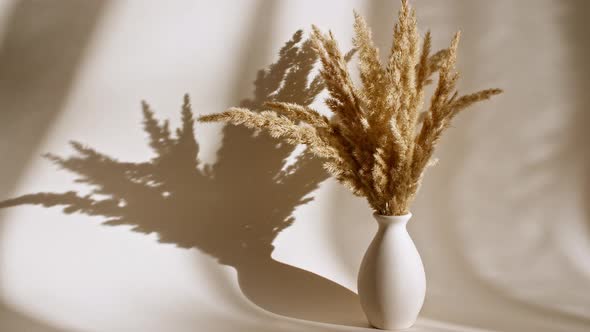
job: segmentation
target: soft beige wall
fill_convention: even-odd
[[[274,180],[291,151],[262,136],[253,138],[248,131],[196,124],[200,161],[214,165],[213,178],[183,167],[195,149],[179,150],[168,163],[147,170],[165,179],[172,196],[155,196],[149,187],[136,187],[121,180],[126,167],[146,166],[154,156],[141,125],[140,99],[149,101],[159,119],[170,119],[172,128],[179,126],[182,95],[189,92],[196,115],[219,111],[253,96],[255,73],[278,59],[277,52],[296,30],[315,24],[333,30],[345,49],[350,48],[353,7],[366,16],[382,49],[389,48],[389,34],[398,6],[396,1],[229,0],[219,1],[125,1],[16,0],[1,2],[0,13],[0,199],[38,192],[60,193],[74,190],[85,196],[91,188],[40,156],[47,152],[66,157],[75,155],[68,142],[75,139],[125,164],[99,159],[72,164],[128,205],[115,208],[86,207],[87,213],[66,214],[61,209],[27,205],[0,210],[0,331],[84,331],[354,331],[364,324],[354,292],[358,264],[375,228],[367,205],[324,176],[315,163],[304,162],[296,176]],[[587,1],[450,1],[416,0],[421,29],[433,29],[435,47],[444,47],[456,29],[464,31],[460,54],[461,92],[499,86],[507,92],[493,101],[476,106],[460,117],[438,148],[439,165],[428,173],[425,184],[414,206],[410,230],[424,260],[428,282],[427,300],[415,331],[587,331],[590,327],[590,235],[587,129],[590,79]],[[50,204],[49,196],[43,196],[39,203]],[[299,206],[302,197],[314,199]],[[292,224],[282,223],[292,213]]]

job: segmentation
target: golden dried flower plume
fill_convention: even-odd
[[[224,121],[231,124],[266,130],[271,136],[282,139],[291,144],[306,144],[310,152],[323,159],[325,169],[357,195],[366,197],[371,207],[378,213],[384,215],[405,215],[420,186],[425,169],[435,163],[431,155],[443,132],[458,113],[475,103],[501,93],[501,89],[489,89],[462,96],[455,90],[459,75],[455,69],[460,33],[455,35],[449,48],[431,54],[431,33],[427,32],[420,42],[415,11],[410,8],[408,1],[403,0],[393,32],[393,42],[387,62],[382,64],[365,20],[355,12],[353,43],[358,55],[361,86],[354,86],[347,67],[347,57],[341,53],[332,33],[324,34],[316,27],[312,26],[311,43],[321,62],[320,74],[329,93],[325,103],[334,115],[329,119],[308,106],[278,102],[266,103],[267,111],[257,112],[241,108],[231,108],[221,113],[202,116],[200,122]],[[429,106],[423,110],[425,88],[437,72],[438,80]]]

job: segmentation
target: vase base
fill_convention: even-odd
[[[371,327],[382,330],[393,331],[400,331],[408,329],[412,327],[415,323],[416,322],[413,322],[409,324],[403,324],[392,326],[388,326],[376,324],[370,322],[368,323],[372,326]]]

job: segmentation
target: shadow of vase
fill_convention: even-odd
[[[299,319],[344,325],[367,326],[355,293],[336,283],[311,272],[272,259],[273,242],[278,234],[293,223],[292,214],[295,208],[312,200],[309,196],[327,176],[322,169],[320,162],[303,153],[287,166],[286,161],[295,149],[268,136],[239,127],[227,126],[223,129],[223,139],[216,163],[203,166],[198,159],[199,147],[194,134],[194,120],[189,98],[185,96],[180,127],[173,134],[167,121],[158,121],[147,104],[143,103],[143,127],[154,155],[150,160],[138,163],[120,161],[77,142],[71,142],[74,154],[66,158],[50,154],[46,157],[62,168],[77,175],[77,181],[90,188],[90,194],[82,195],[73,191],[62,193],[45,192],[26,195],[0,202],[0,208],[22,205],[61,206],[66,214],[78,213],[106,218],[102,225],[131,225],[133,231],[147,234],[156,233],[160,243],[170,243],[182,248],[195,248],[217,259],[218,263],[236,268],[240,288],[246,297],[259,307],[276,314]],[[254,97],[243,101],[241,106],[260,110],[264,102],[275,100],[310,105],[323,88],[320,78],[308,79],[317,59],[308,41],[302,41],[302,31],[297,31],[281,50],[278,61],[259,72],[255,84]]]

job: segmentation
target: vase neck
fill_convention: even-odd
[[[413,214],[409,213],[404,215],[396,216],[387,216],[374,213],[373,215],[376,220],[379,224],[380,227],[405,227],[408,222],[411,218]]]

